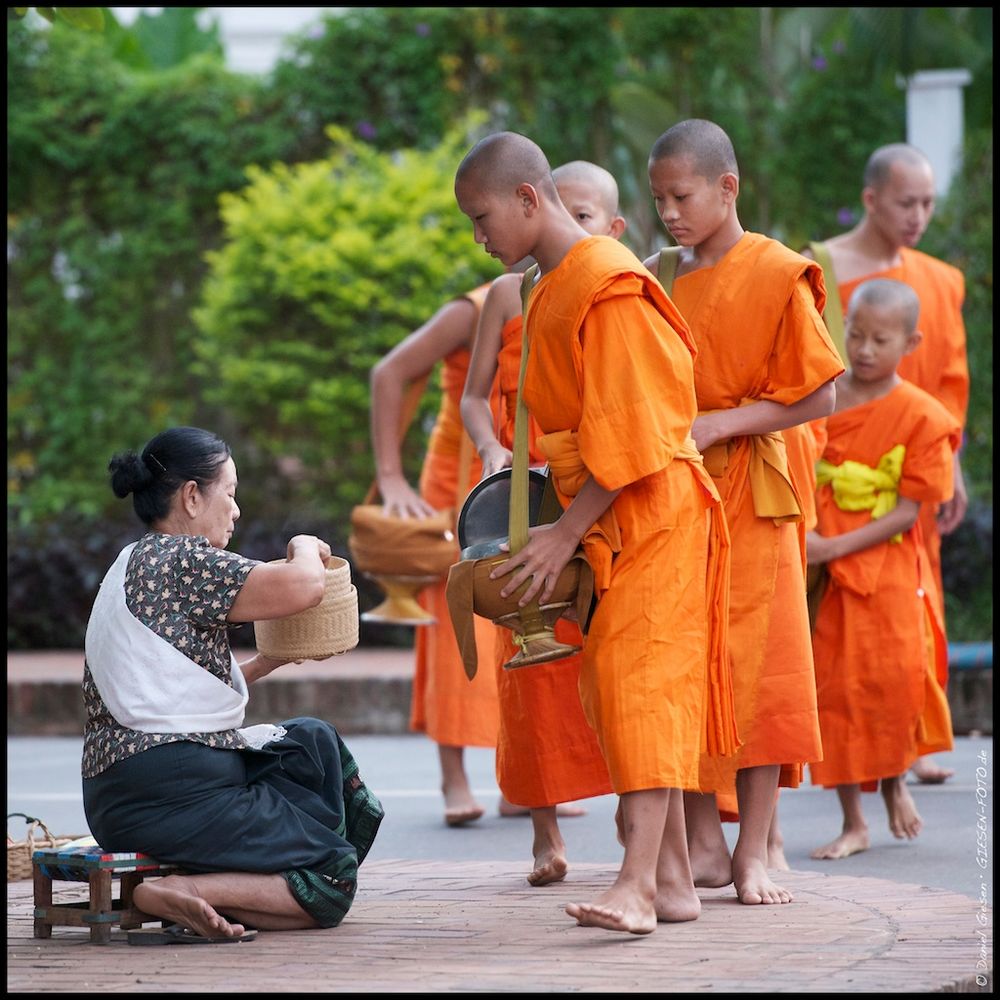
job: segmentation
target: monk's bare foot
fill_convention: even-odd
[[[653,902],[642,895],[623,886],[615,885],[591,903],[576,904],[572,902],[566,906],[566,913],[574,918],[580,926],[597,927],[640,935],[649,934],[657,928],[657,917]]]
[[[709,851],[703,851],[689,844],[689,854],[694,886],[704,888],[718,888],[726,886],[733,882],[733,863],[727,851],[723,850]]]
[[[956,774],[953,769],[941,767],[928,757],[920,757],[911,766],[910,770],[920,783],[931,784],[942,784]]]
[[[530,816],[532,810],[528,807],[519,806],[502,797],[499,804],[498,811],[500,816],[505,818]],[[570,818],[583,816],[587,814],[587,809],[566,803],[557,805],[556,810],[556,816]]]
[[[468,788],[452,789],[446,787],[442,789],[445,800],[445,821],[448,826],[458,827],[480,819],[484,814],[485,810],[472,796]]]
[[[168,876],[155,881],[146,881],[135,888],[133,899],[136,907],[144,912],[187,928],[196,934],[208,938],[220,938],[241,937],[245,931],[244,925],[228,921],[197,893],[197,885],[192,876]]]
[[[739,901],[747,905],[778,904],[791,902],[793,898],[790,892],[772,881],[762,860],[754,857],[744,860],[733,859],[733,881]]]
[[[767,869],[777,871],[789,871],[791,870],[784,853],[783,844],[776,844],[768,843],[767,848]]]
[[[564,853],[554,848],[550,848],[534,854],[534,867],[527,877],[528,884],[536,887],[554,883],[564,879],[568,870],[568,864]]]
[[[867,827],[846,829],[833,841],[812,851],[810,857],[819,860],[832,860],[844,858],[867,850],[870,846],[870,840]]]
[[[889,779],[882,779],[881,789],[889,817],[889,827],[896,839],[914,839],[922,829],[922,819],[917,811],[915,803],[904,781],[899,777]]]
[[[683,886],[659,887],[654,902],[654,907],[658,922],[683,922],[697,919],[701,912],[701,902],[693,886]]]

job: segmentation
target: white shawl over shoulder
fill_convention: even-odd
[[[204,669],[133,616],[126,604],[124,583],[128,561],[136,543],[124,547],[102,582],[86,629],[85,650],[87,663],[100,694],[114,718],[125,727],[146,733],[207,733],[238,729],[247,744],[255,749],[286,735],[283,727],[266,724],[241,729],[248,697],[247,684],[235,659],[231,654],[232,687]]]

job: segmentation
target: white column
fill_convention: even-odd
[[[930,160],[934,172],[938,196],[943,196],[949,190],[953,177],[961,168],[964,128],[962,88],[971,82],[971,73],[964,69],[919,71],[906,79],[907,142],[921,150]]]

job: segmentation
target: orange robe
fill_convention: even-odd
[[[924,750],[920,722],[928,693],[927,678],[947,655],[919,521],[896,542],[887,541],[828,563],[830,582],[819,608],[813,640],[824,759],[810,766],[811,782],[829,787],[846,784],[864,784],[903,774]],[[899,444],[906,447],[897,493],[916,502],[935,504],[950,498],[953,488],[952,452],[960,433],[956,419],[926,392],[902,380],[887,396],[834,414],[826,420],[828,439],[823,458],[836,467],[849,459],[875,469],[884,455]],[[826,537],[843,534],[871,522],[871,511],[845,511],[837,507],[831,483],[817,490],[818,532]]]
[[[861,282],[874,278],[895,279],[910,285],[917,294],[920,302],[919,328],[923,335],[917,349],[902,359],[898,369],[899,375],[926,391],[946,407],[965,429],[969,395],[969,378],[965,329],[962,313],[965,291],[964,277],[959,269],[925,253],[905,247],[900,249],[900,266],[837,284],[845,315],[851,294]],[[942,622],[944,618],[944,592],[940,560],[941,539],[936,520],[937,504],[928,503],[921,506],[920,522],[939,601]],[[942,716],[938,713],[923,720],[930,745],[950,743],[952,736],[950,728],[942,729]],[[942,688],[930,704],[936,704],[947,697],[947,659],[932,677]]]
[[[653,277],[626,247],[610,237],[587,237],[574,245],[556,268],[542,277],[531,294],[527,322],[530,349],[524,389],[525,402],[544,434],[537,442],[548,458],[563,508],[589,475],[605,490],[621,490],[610,507],[584,536],[584,548],[594,571],[598,599],[585,642],[579,689],[584,711],[598,738],[616,793],[653,788],[695,788],[706,732],[719,736],[730,753],[735,737],[725,639],[728,541],[717,495],[689,436],[696,409],[692,375],[693,346],[685,323]],[[562,468],[567,453],[581,464],[579,475]]]
[[[732,587],[730,593],[730,637],[738,729],[743,745],[733,759],[703,759],[701,791],[732,793],[737,768],[781,764],[780,785],[795,787],[801,780],[803,765],[822,756],[815,696],[815,685],[798,524],[802,514],[791,482],[781,434],[756,437],[741,436],[708,448],[705,461],[723,500],[732,541]],[[747,232],[717,265],[675,278],[672,295],[696,340],[695,382],[699,411],[730,409],[749,401],[768,400],[790,406],[845,370],[820,316],[825,299],[821,268],[768,237]],[[775,489],[783,490],[781,504],[766,506],[751,474],[763,457]],[[768,513],[757,515],[755,504]]]
[[[468,679],[462,662],[446,600],[445,578],[423,589],[418,602],[436,618],[436,624],[416,627],[415,650],[416,658],[409,728],[425,733],[439,745],[495,747],[499,725],[499,708],[495,674],[480,670],[472,681]],[[461,444],[464,432],[459,406],[471,356],[469,350],[461,347],[444,358],[441,373],[442,401],[421,472],[420,495],[435,509],[455,508],[460,502],[458,484]],[[493,655],[496,627],[486,620],[476,619],[476,644],[484,658]],[[479,481],[482,467],[473,448],[468,481],[463,488],[461,498]],[[480,309],[489,285],[485,285],[466,296]],[[496,408],[496,393],[490,403]]]
[[[898,374],[926,391],[948,409],[964,429],[967,415],[970,380],[967,361],[966,334],[962,313],[965,292],[964,277],[957,268],[917,250],[900,248],[901,265],[897,267],[837,284],[845,315],[850,296],[861,282],[875,278],[884,278],[902,281],[914,288],[920,301],[919,328],[923,336],[918,348],[899,362]],[[936,504],[922,506],[920,517],[927,549],[942,601],[943,591],[941,580],[940,551],[941,541],[936,522]]]
[[[497,683],[500,709],[500,722],[496,759],[497,782],[507,801],[534,808],[610,793],[612,788],[596,736],[587,722],[579,696],[579,680],[582,658],[579,654],[556,661],[506,671],[502,665],[517,652],[510,629],[498,627]],[[498,364],[498,377],[500,397],[498,439],[503,446],[512,450],[522,343],[522,317],[518,314],[504,325]],[[583,645],[579,625],[561,618],[555,625],[556,637],[565,644]],[[544,464],[544,457],[533,443],[540,432],[535,421],[529,417],[529,449],[531,465]]]

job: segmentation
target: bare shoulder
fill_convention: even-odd
[[[486,303],[490,309],[498,309],[507,314],[512,314],[520,311],[520,292],[523,275],[511,272],[500,276],[493,281],[486,298]]]

